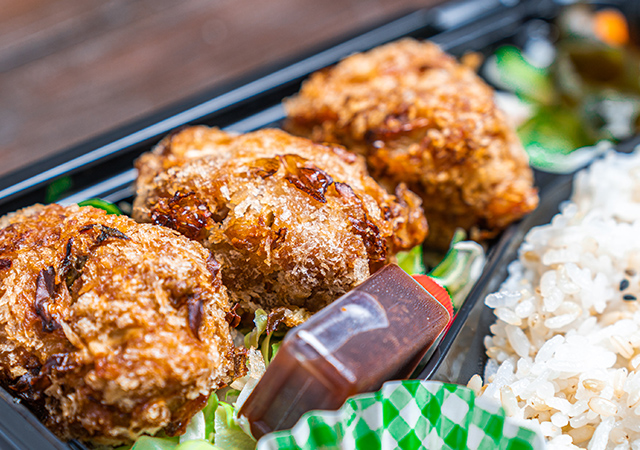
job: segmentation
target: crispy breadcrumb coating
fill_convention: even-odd
[[[62,439],[76,438],[97,443],[112,444],[131,441],[143,433],[152,434],[162,429],[171,435],[182,431],[193,414],[203,407],[212,390],[229,382],[234,372],[234,348],[225,316],[229,311],[228,298],[219,273],[219,266],[204,248],[169,229],[136,222],[124,216],[106,215],[102,209],[38,205],[3,217],[0,223],[0,383],[30,405],[50,429]]]
[[[335,66],[313,74],[303,85],[299,94],[284,102],[289,118],[285,128],[295,134],[308,137],[316,141],[337,143],[365,156],[373,177],[391,190],[402,181],[423,198],[423,207],[431,228],[427,243],[436,248],[446,248],[456,227],[462,227],[471,232],[475,239],[491,237],[536,207],[538,199],[527,157],[514,131],[494,102],[493,91],[469,68],[458,63],[432,43],[406,39],[360,54],[350,56]]]
[[[418,198],[401,184],[397,187],[395,196],[387,194],[367,173],[363,159],[337,146],[323,146],[278,130],[262,130],[238,136],[201,126],[178,131],[165,139],[150,153],[143,155],[136,164],[139,174],[133,214],[135,219],[169,226],[204,244],[222,265],[223,280],[233,300],[240,302],[245,309],[286,307],[317,311],[364,280],[375,270],[393,259],[397,251],[411,248],[423,240],[426,233],[426,223]]]

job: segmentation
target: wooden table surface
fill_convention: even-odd
[[[0,176],[201,91],[229,81],[269,63],[293,56],[333,38],[403,12],[436,4],[438,0],[141,0],[0,0]]]

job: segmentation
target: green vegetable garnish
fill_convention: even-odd
[[[161,438],[146,436],[142,436],[137,439],[131,450],[174,450],[178,445],[178,439],[170,438]]]
[[[279,347],[280,341],[272,343],[274,333],[266,333],[266,329],[268,322],[268,315],[263,309],[257,309],[254,314],[254,320],[255,328],[245,336],[244,344],[246,348],[252,348],[260,349],[266,366],[268,365],[275,355],[275,353]],[[274,338],[282,340],[283,336],[279,335]]]
[[[496,63],[501,82],[512,91],[519,96],[527,98],[546,105],[552,103],[555,95],[554,88],[550,74],[546,69],[535,67],[526,60],[519,49],[513,46],[503,46],[496,51]]]
[[[224,402],[229,403],[233,403],[238,397],[241,391],[236,389],[229,388],[225,393],[224,396]]]
[[[593,32],[590,27],[576,28],[577,18],[583,16],[587,11],[569,7],[559,20],[561,35],[548,56],[554,58],[553,62],[546,68],[536,67],[527,60],[526,53],[511,45],[500,47],[486,66],[486,75],[496,85],[514,93],[535,111],[528,121],[519,127],[518,134],[528,154],[532,166],[543,171],[559,173],[570,173],[587,164],[600,154],[604,146],[603,141],[618,142],[637,134],[640,128],[640,53],[637,46],[612,44]],[[541,55],[531,49],[531,56]]]
[[[530,164],[534,167],[548,170],[555,160],[555,155],[567,155],[578,148],[591,145],[593,140],[574,111],[564,107],[545,107],[539,109],[535,115],[518,129],[518,134],[529,156]]]
[[[235,420],[235,411],[234,406],[226,402],[220,402],[219,407],[222,411],[216,412],[222,420],[223,418],[225,426],[229,428],[234,429],[240,430],[240,427],[236,424]]]
[[[86,200],[78,203],[79,206],[91,206],[96,208],[101,209],[107,212],[107,214],[121,215],[123,214],[117,206],[113,204],[98,198]]]
[[[236,418],[237,412],[233,406],[220,401],[220,405],[216,411],[215,420],[216,435],[214,444],[218,448],[225,450],[255,450],[256,442],[241,429],[236,422]]]
[[[205,425],[205,421],[203,412],[199,410],[191,419],[183,435],[179,436],[179,442],[182,443],[193,440],[201,440],[206,438]]]
[[[211,395],[205,407],[202,411],[204,416],[205,424],[205,438],[213,443],[215,432],[215,413],[219,405],[218,397],[214,391]]]
[[[466,232],[462,229],[457,229],[451,241],[449,250],[440,262],[428,275],[446,289],[451,299],[455,312],[461,307],[468,293],[480,275],[484,264],[484,249],[478,244],[471,241],[466,241]],[[423,251],[422,246],[417,246],[406,252],[398,253],[398,265],[410,275],[422,275],[427,273],[423,258]]]
[[[167,438],[143,436],[137,439],[131,450],[251,450],[255,449],[256,442],[241,429],[236,421],[237,410],[234,405],[219,401],[215,393],[213,393],[204,409],[192,417],[183,436]]]
[[[250,333],[245,336],[244,344],[247,349],[252,347],[257,348],[259,347],[259,341],[261,336],[266,330],[267,323],[268,319],[268,315],[263,309],[257,309],[254,314],[254,321],[255,327]]]
[[[405,252],[400,252],[396,255],[397,259],[397,264],[406,272],[411,275],[418,274],[422,274],[426,273],[426,268],[423,261],[423,251],[422,246],[418,245],[413,248],[409,251]]]
[[[67,176],[65,176],[54,181],[47,186],[45,194],[45,203],[52,203],[58,201],[64,193],[70,190],[73,185],[73,182],[71,178]]]
[[[197,439],[199,440],[190,440],[181,444],[174,449],[176,450],[223,450],[219,447],[214,445],[205,440]]]
[[[452,240],[449,250],[441,262],[428,275],[447,290],[453,304],[454,311],[458,311],[464,302],[468,294],[480,275],[484,266],[485,259],[483,248],[478,243],[471,241],[463,241],[466,237],[466,232],[461,229],[457,229]]]
[[[271,351],[271,357],[269,361],[264,363],[270,363],[276,355],[282,343],[282,339],[281,341],[275,343],[271,345],[272,350]]]
[[[450,243],[449,249],[439,264],[428,274],[433,277],[441,277],[445,274],[451,271],[452,267],[456,266],[456,261],[455,257],[456,253],[454,250],[455,245],[463,241],[466,237],[466,233],[463,229],[459,228],[455,230],[454,234]]]

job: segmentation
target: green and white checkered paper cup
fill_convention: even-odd
[[[379,392],[358,395],[348,399],[339,411],[312,411],[303,415],[292,430],[274,432],[263,437],[258,443],[258,450],[311,449],[407,449],[534,450],[544,449],[545,445],[542,437],[534,431],[517,425],[507,417],[500,406],[484,399],[477,399],[472,390],[462,386],[432,381],[406,380],[385,383]]]

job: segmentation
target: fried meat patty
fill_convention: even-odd
[[[28,403],[51,430],[63,439],[77,438],[98,443],[128,442],[143,433],[152,434],[163,428],[170,435],[181,432],[193,414],[203,407],[213,389],[229,382],[234,370],[234,349],[225,316],[229,309],[228,298],[219,273],[219,266],[204,248],[172,230],[138,223],[127,217],[110,215],[91,207],[39,205],[2,217],[0,223],[0,383]]]
[[[478,239],[492,236],[537,206],[538,198],[526,155],[514,131],[494,102],[493,91],[469,68],[458,63],[432,43],[405,39],[364,53],[350,56],[335,66],[313,74],[303,85],[299,93],[284,103],[289,119],[284,128],[295,134],[308,137],[315,141],[336,143],[365,156],[373,177],[386,187],[392,189],[402,182],[422,197],[424,210],[431,229],[426,243],[435,248],[446,248],[456,227],[463,227]]]
[[[169,226],[204,244],[221,263],[223,280],[232,298],[246,309],[288,307],[317,311],[364,280],[375,270],[394,258],[396,252],[413,247],[424,239],[427,227],[418,197],[399,183],[394,195],[389,195],[367,173],[364,160],[338,146],[323,146],[276,129],[262,130],[242,135],[234,135],[215,129],[200,126],[182,130],[167,137],[150,153],[143,155],[136,163],[139,173],[133,215],[137,220]]]

